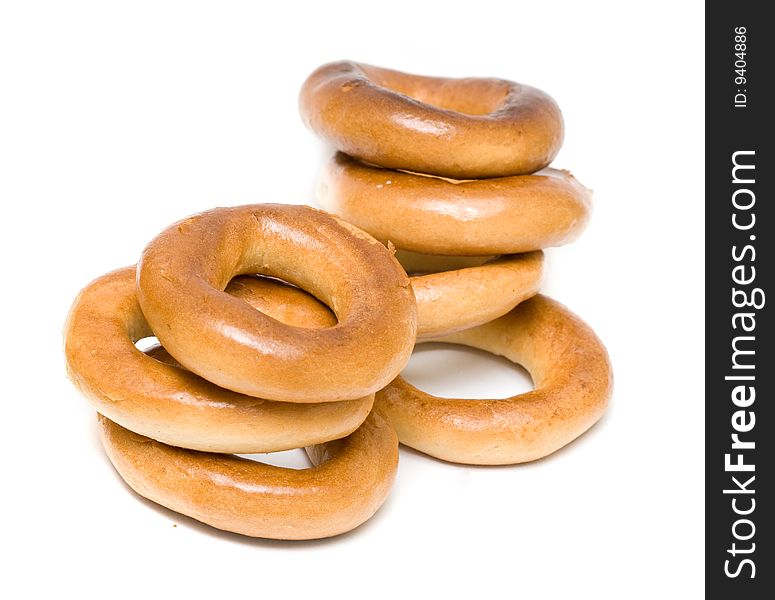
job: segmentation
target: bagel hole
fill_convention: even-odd
[[[474,78],[451,80],[407,74],[363,65],[363,71],[374,84],[386,89],[408,97],[421,103],[443,110],[448,110],[474,116],[483,116],[496,111],[504,102],[510,90],[510,83],[503,81],[491,79]]]
[[[278,467],[296,470],[302,470],[310,468],[313,466],[304,449],[299,448],[290,450],[268,453],[242,454],[236,455],[244,458],[257,462]]]
[[[147,353],[155,348],[160,345],[159,340],[154,336],[150,336],[139,339],[135,342],[135,346],[140,352]]]
[[[241,300],[253,308],[281,322],[295,327],[315,329],[335,326],[338,321],[335,313],[327,304],[299,286],[279,278],[267,275],[245,274],[233,278],[227,287],[226,292]]]
[[[435,396],[443,398],[474,399],[505,399],[534,389],[532,378],[526,369],[506,359],[484,351],[459,345],[433,342],[417,345],[407,366],[402,373],[403,378],[418,389]]]

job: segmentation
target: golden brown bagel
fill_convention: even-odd
[[[211,452],[240,453],[268,452],[291,449],[344,437],[356,429],[368,415],[373,402],[373,394],[357,400],[330,403],[300,404],[268,401],[225,390],[174,364],[174,360],[158,350],[143,355],[134,345],[137,340],[152,335],[135,296],[135,267],[127,267],[99,278],[86,287],[74,302],[65,329],[65,353],[69,376],[98,412],[133,431],[172,445]],[[331,327],[337,322],[325,306],[299,289],[271,280],[241,277],[230,282],[226,291],[280,321],[302,327]]]
[[[379,416],[371,414],[360,427],[346,438],[306,448],[314,468],[299,470],[268,465],[232,455],[206,453],[172,447],[125,429],[99,415],[101,440],[110,460],[126,483],[140,495],[169,508],[220,529],[255,537],[293,540],[323,538],[347,532],[369,519],[384,502],[395,477],[398,460],[398,441],[392,428]]]
[[[521,253],[569,243],[577,238],[585,228],[591,212],[591,192],[579,183],[569,172],[548,168],[532,175],[469,181],[457,181],[371,167],[338,152],[323,168],[317,187],[316,197],[321,206],[367,232],[384,243],[389,241],[399,248],[423,253],[447,255],[479,255]]]
[[[479,348],[523,365],[531,374],[535,387],[533,391],[502,400],[474,400],[438,398],[418,390],[399,377],[376,396],[374,411],[386,417],[396,430],[402,443],[437,458],[458,463],[488,465],[521,463],[544,457],[572,441],[593,425],[603,414],[612,390],[612,373],[606,349],[590,328],[558,302],[540,294],[522,303],[505,316],[484,325],[434,340]]]
[[[282,401],[302,403],[347,400],[366,396],[385,386],[408,362],[416,332],[416,305],[408,277],[389,250],[368,235],[326,213],[304,206],[262,204],[210,210],[172,225],[147,245],[138,266],[137,291],[141,309],[159,341],[182,365],[219,386],[253,396]],[[330,328],[310,330],[283,324],[223,292],[230,280],[239,274],[260,274],[278,277],[308,291],[329,306],[337,316],[338,324]]]
[[[521,302],[537,294],[540,289],[543,271],[543,253],[539,251],[530,253],[495,257],[478,265],[474,262],[472,266],[444,269],[437,257],[397,252],[396,256],[410,274],[418,309],[418,339],[442,336],[483,324],[507,313]],[[412,274],[410,266],[426,274]],[[459,259],[450,263],[463,262]]]
[[[414,75],[354,62],[343,61],[323,65],[313,72],[303,84],[299,100],[301,116],[307,127],[342,152],[380,166],[458,178],[482,178],[531,173],[548,165],[559,151],[563,138],[563,122],[561,112],[552,98],[536,88],[501,79],[471,78],[455,79]]]

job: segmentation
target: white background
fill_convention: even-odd
[[[3,597],[298,597],[352,597],[697,598],[703,593],[703,491],[703,5],[698,2],[652,2],[640,7],[624,2],[315,2],[308,6],[262,2],[135,2],[4,2],[0,11],[0,181],[5,329],[2,438]],[[594,219],[578,243],[548,252],[547,291],[591,324],[610,349],[616,376],[615,396],[604,420],[580,440],[548,459],[520,467],[478,468],[448,465],[403,449],[396,487],[382,511],[362,528],[340,538],[310,543],[256,541],[218,532],[139,499],[116,476],[96,440],[93,412],[64,376],[60,329],[77,290],[103,272],[136,262],[145,243],[174,219],[217,205],[310,201],[317,170],[330,151],[305,130],[297,114],[297,92],[306,75],[319,64],[343,57],[422,74],[496,76],[530,83],[551,93],[565,112],[567,140],[556,162],[595,190]],[[430,391],[462,396],[505,396],[527,388],[526,378],[507,364],[475,353],[423,351],[412,359],[410,378]],[[280,464],[299,462],[299,454],[277,458]]]

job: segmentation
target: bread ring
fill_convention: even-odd
[[[488,465],[521,463],[541,458],[564,446],[590,428],[603,414],[612,390],[613,380],[609,360],[604,346],[588,326],[559,303],[542,295],[538,295],[520,304],[508,314],[485,325],[433,340],[470,346],[503,356],[522,365],[530,372],[535,384],[534,391],[501,400],[474,400],[438,398],[418,390],[399,377],[376,396],[374,410],[386,417],[396,430],[402,443],[437,458],[458,463]]]
[[[395,432],[381,417],[371,414],[360,427],[346,438],[307,448],[307,453],[315,467],[309,469],[297,470],[268,465],[232,455],[206,453],[176,448],[129,431],[99,415],[100,436],[108,457],[127,484],[140,495],[166,507],[220,529],[255,537],[294,540],[323,538],[347,532],[369,519],[384,502],[395,478],[398,460],[398,443]]]
[[[483,324],[507,313],[521,302],[537,294],[540,289],[543,271],[543,253],[539,251],[530,253],[495,257],[479,265],[422,274],[412,274],[411,281],[416,297],[418,310],[418,339],[442,336]],[[422,267],[420,255],[397,253],[397,257],[411,275],[409,266]],[[441,267],[438,261],[430,257],[425,266]]]
[[[577,238],[585,228],[591,212],[591,193],[568,172],[549,168],[532,175],[469,181],[456,181],[372,167],[339,153],[324,166],[317,188],[316,197],[321,206],[367,232],[383,242],[389,241],[403,249],[430,254],[475,256],[479,255],[521,253],[569,243]]]
[[[217,385],[252,396],[288,402],[318,402],[347,400],[363,397],[383,387],[399,373],[410,357],[416,332],[416,305],[408,277],[390,252],[370,236],[324,212],[303,206],[265,204],[216,209],[196,215],[167,228],[145,248],[138,268],[137,285],[138,299],[147,320],[162,345],[185,367]],[[331,307],[338,319],[337,326],[312,330],[285,325],[222,292],[236,274],[271,274],[306,290]]]
[[[531,173],[548,165],[558,153],[563,140],[563,120],[560,110],[552,98],[536,88],[501,79],[473,78],[455,79],[414,75],[353,62],[345,61],[322,65],[307,78],[300,91],[300,113],[307,127],[341,151],[379,166],[459,178],[482,178]]]
[[[139,351],[134,344],[138,339],[153,335],[140,309],[135,292],[135,267],[128,267],[100,277],[82,291],[73,305],[65,329],[65,354],[70,377],[97,411],[130,430],[172,445],[210,452],[239,453],[269,452],[301,447],[343,437],[356,430],[372,408],[373,394],[356,400],[331,403],[301,404],[267,401],[225,390],[175,365],[172,360],[158,351],[151,353],[152,358]],[[335,325],[336,320],[326,307],[301,290],[270,280],[242,277],[232,281],[226,291],[279,320],[296,326],[323,327]]]

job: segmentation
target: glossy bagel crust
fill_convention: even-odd
[[[548,168],[531,175],[468,181],[457,181],[373,167],[338,153],[323,168],[317,186],[316,199],[322,207],[369,233],[384,243],[389,241],[399,248],[423,253],[447,255],[476,255],[522,253],[573,242],[586,227],[591,211],[591,192],[577,181],[569,172]]]
[[[464,78],[460,79],[420,76],[349,61],[325,64],[313,72],[303,84],[299,99],[300,113],[307,127],[339,150],[368,162],[385,167],[458,178],[482,178],[531,173],[548,165],[562,146],[564,125],[561,113],[553,98],[536,88],[506,80],[490,78]]]
[[[176,448],[132,432],[99,415],[100,436],[108,457],[127,484],[140,495],[173,510],[220,529],[254,537],[294,540],[323,538],[347,532],[369,519],[384,502],[394,480],[398,462],[398,442],[395,432],[381,417],[372,413],[358,429],[346,438],[306,448],[314,467],[300,470],[273,466],[232,455],[214,454]]]
[[[142,311],[161,344],[185,367],[223,388],[267,399],[300,403],[348,400],[363,397],[383,387],[399,373],[410,357],[416,332],[417,310],[409,279],[390,251],[370,236],[324,212],[304,206],[261,204],[211,210],[178,222],[161,233],[144,250],[137,272],[137,294]],[[309,292],[331,308],[339,321],[334,327],[311,330],[283,324],[223,292],[230,280],[241,273],[276,276]]]
[[[100,277],[85,288],[75,300],[65,327],[65,352],[68,375],[97,411],[132,431],[175,446],[211,452],[236,453],[269,452],[301,447],[344,437],[356,429],[368,415],[373,403],[373,394],[354,400],[330,403],[302,404],[268,401],[223,389],[184,369],[158,348],[145,354],[136,348],[135,341],[152,335],[135,295],[135,267],[128,267]],[[238,277],[225,290],[279,321],[302,327],[331,327],[337,320],[328,308],[301,290],[275,281],[250,277]]]
[[[592,330],[560,303],[539,294],[522,303],[506,315],[485,325],[433,340],[475,347],[504,357],[525,367],[533,378],[535,390],[506,399],[471,400],[439,398],[418,390],[399,377],[376,396],[374,411],[384,416],[396,430],[402,443],[432,456],[455,463],[489,465],[522,463],[542,458],[567,444],[591,427],[604,413],[614,384],[607,351]]]
[[[537,252],[497,257],[479,265],[422,274],[412,274],[411,281],[418,305],[418,339],[442,336],[483,324],[507,313],[521,302],[537,294],[540,289],[543,272],[543,252]],[[406,261],[414,266],[419,266],[417,257]]]

